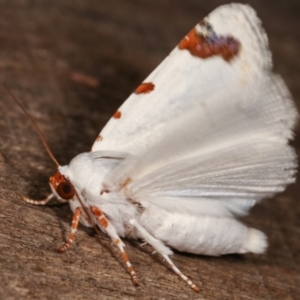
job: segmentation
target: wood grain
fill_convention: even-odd
[[[126,249],[140,281],[140,287],[134,287],[118,252],[104,234],[97,238],[94,232],[80,226],[74,244],[64,255],[57,253],[56,248],[65,242],[69,232],[71,213],[68,207],[54,202],[44,208],[27,205],[21,201],[22,194],[39,199],[49,194],[48,177],[55,172],[55,167],[48,157],[39,140],[28,121],[6,92],[0,86],[0,269],[0,299],[282,299],[298,299],[300,290],[300,226],[299,183],[289,187],[286,192],[255,207],[245,222],[263,231],[268,235],[270,245],[266,255],[232,255],[216,258],[176,253],[173,261],[202,289],[198,295],[180,281],[157,255],[151,255],[152,249],[148,247],[141,248],[138,241],[126,241]],[[100,130],[123,101],[171,50],[190,28],[223,1],[178,0],[172,1],[104,1],[62,0],[46,1],[12,0],[0,2],[0,82],[6,82],[38,122],[59,162],[66,165],[76,154],[89,150]],[[247,1],[256,9],[268,32],[271,48],[274,54],[275,68],[285,79],[299,107],[300,95],[299,75],[300,71],[300,36],[299,1],[269,1]],[[298,135],[294,144],[299,152],[300,144]]]

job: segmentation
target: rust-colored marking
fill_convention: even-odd
[[[95,78],[85,74],[78,72],[72,72],[70,75],[71,80],[77,83],[83,84],[88,86],[94,88],[98,87],[99,83],[99,80]]]
[[[115,244],[119,244],[120,243],[120,239],[115,239],[114,242]]]
[[[75,211],[72,219],[71,228],[71,232],[69,236],[68,240],[64,245],[59,248],[58,249],[59,252],[63,252],[67,250],[73,242],[75,238],[75,234],[77,230],[79,221],[79,216],[80,218],[81,211],[80,207],[77,207]]]
[[[103,137],[100,135],[98,135],[96,139],[97,142],[99,142],[103,140]]]
[[[108,226],[108,222],[105,217],[101,217],[100,219],[99,217],[99,221],[102,227],[107,228]]]
[[[193,291],[199,292],[200,290],[200,288],[198,286],[194,285],[191,287],[195,290]]]
[[[134,272],[134,270],[132,266],[131,266],[129,267],[128,268],[128,269],[130,273]]]
[[[240,44],[237,40],[230,36],[218,36],[213,32],[207,36],[202,35],[202,34],[197,32],[196,28],[194,28],[182,39],[178,46],[179,49],[182,50],[186,49],[194,56],[202,58],[208,58],[214,56],[221,56],[224,60],[228,62],[238,54],[240,48]]]
[[[54,187],[52,188],[56,188],[56,186],[60,183],[65,181],[65,179],[61,174],[60,172],[57,172],[53,175],[55,176],[50,177],[49,180],[50,184]]]
[[[103,215],[102,211],[94,206],[91,206],[90,209],[95,216],[97,217],[101,217]]]
[[[149,82],[147,83],[143,83],[138,86],[134,92],[136,94],[142,94],[149,93],[154,90],[155,86],[153,83]]]
[[[101,210],[98,208],[94,206],[91,206],[90,209],[94,215],[98,218],[98,221],[102,227],[107,228],[109,224],[108,221]]]
[[[127,254],[123,251],[124,252],[121,252],[122,257],[125,262],[126,263],[130,262],[129,261]]]
[[[120,119],[122,115],[123,114],[119,111],[116,111],[113,116],[113,118],[118,119]]]
[[[127,266],[129,272],[131,276],[132,280],[135,285],[138,285],[138,282],[136,274],[128,258],[126,253],[124,252],[126,251],[121,251],[121,254],[123,259]]]

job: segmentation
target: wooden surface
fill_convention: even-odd
[[[246,223],[264,231],[269,237],[269,249],[265,255],[231,255],[215,258],[176,253],[172,259],[202,289],[198,295],[175,276],[157,255],[151,255],[152,248],[140,248],[138,241],[126,241],[126,248],[140,281],[140,287],[134,287],[118,253],[103,234],[98,239],[93,231],[80,226],[74,245],[67,253],[58,254],[55,249],[67,240],[71,215],[69,207],[55,202],[45,207],[28,206],[20,200],[23,194],[39,199],[49,194],[48,177],[55,172],[55,167],[46,154],[36,134],[27,120],[5,91],[0,88],[0,299],[277,299],[299,299],[300,285],[300,213],[299,184],[290,186],[286,192],[264,202],[252,210],[251,215],[245,219]],[[112,114],[131,92],[172,49],[189,30],[210,11],[224,2],[192,0],[186,1],[99,1],[69,0],[41,1],[12,0],[0,2],[0,82],[6,82],[28,109],[37,121],[59,162],[66,164],[77,154],[89,150],[95,138]],[[298,106],[300,102],[300,29],[300,1],[248,1],[258,12],[268,33],[275,63],[275,68],[284,78],[293,94]],[[300,143],[298,135],[294,143],[299,153]]]

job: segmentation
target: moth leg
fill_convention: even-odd
[[[136,221],[136,220],[132,219],[131,221],[130,219],[130,224],[134,226],[140,235],[141,239],[142,238],[154,248],[166,261],[175,273],[182,279],[194,290],[198,292],[200,290],[198,286],[197,286],[186,276],[179,270],[169,257],[170,254],[174,253],[159,240],[155,238]]]
[[[79,222],[79,220],[81,212],[81,208],[79,207],[77,207],[73,215],[71,226],[71,232],[69,236],[68,240],[64,245],[59,248],[58,249],[59,252],[63,252],[67,250],[73,242],[75,238],[75,234],[77,230]]]
[[[121,253],[123,259],[126,264],[127,267],[132,279],[133,284],[138,286],[138,282],[136,274],[132,266],[124,249],[124,243],[122,242],[115,229],[109,222],[102,211],[97,207],[91,205],[90,209],[91,211],[97,219],[98,222],[100,227],[110,236],[113,242],[119,249]]]
[[[169,257],[168,255],[163,255],[163,256],[170,266],[174,272],[188,284],[191,288],[197,292],[199,292],[199,287],[195,285],[192,281],[179,270]]]
[[[27,204],[28,203],[36,205],[44,205],[48,203],[54,196],[53,192],[52,194],[51,194],[44,199],[42,200],[33,200],[26,197],[21,198],[23,199],[23,202],[24,200]]]
[[[140,243],[140,247],[142,247],[148,244],[149,243],[145,242],[141,244]]]

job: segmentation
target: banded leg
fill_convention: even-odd
[[[68,240],[64,245],[59,248],[58,249],[59,252],[63,252],[67,250],[73,242],[75,238],[75,234],[77,230],[80,216],[81,212],[81,208],[79,207],[77,207],[73,215],[71,226],[71,232],[69,236]]]
[[[53,192],[52,194],[49,195],[49,196],[42,200],[33,200],[26,197],[21,198],[23,199],[23,202],[24,200],[27,204],[28,203],[36,205],[44,205],[48,203],[54,196]]]
[[[162,255],[167,262],[175,273],[189,285],[194,291],[199,292],[199,287],[195,285],[192,281],[179,270],[169,257],[168,255]]]
[[[132,266],[124,249],[124,244],[119,237],[115,229],[109,222],[103,213],[98,207],[92,206],[90,208],[91,211],[97,219],[100,226],[111,238],[113,242],[119,249],[121,253],[123,259],[126,264],[127,267],[132,279],[132,282],[136,285],[138,285],[138,282],[136,274]]]
[[[131,221],[130,219],[130,224],[134,226],[137,230],[140,235],[141,239],[142,238],[154,248],[166,261],[175,273],[189,285],[193,290],[197,292],[201,289],[197,286],[186,276],[178,269],[169,257],[170,254],[172,254],[172,251],[167,247],[159,240],[155,238],[136,221],[136,220],[132,219]]]

